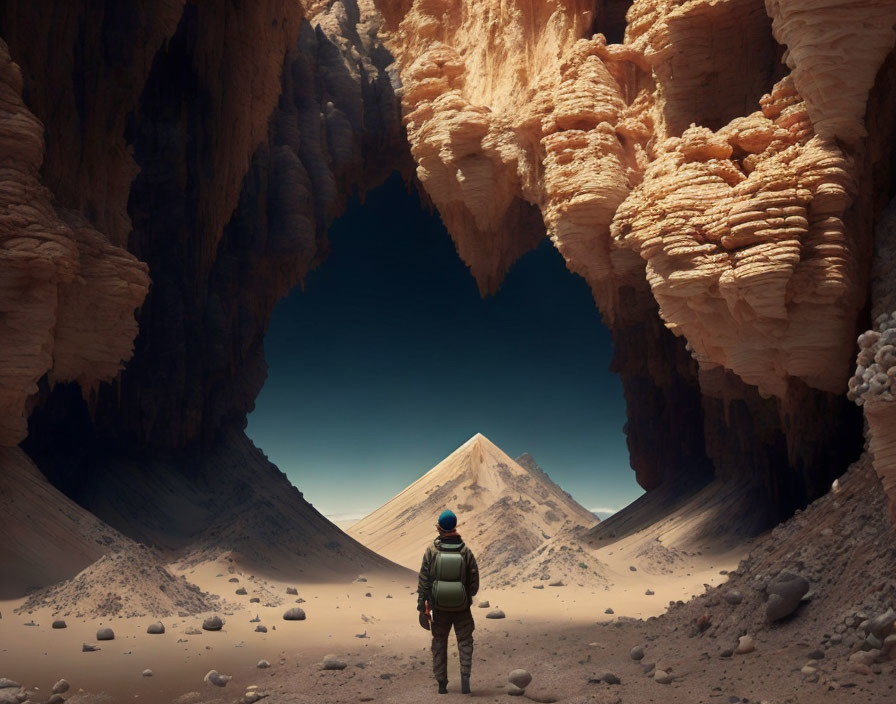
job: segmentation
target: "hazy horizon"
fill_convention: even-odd
[[[330,229],[331,252],[323,264],[276,306],[265,341],[268,377],[249,419],[247,433],[323,515],[366,516],[425,473],[479,431],[513,458],[528,451],[552,479],[587,509],[616,510],[643,494],[631,470],[624,433],[625,406],[620,379],[609,370],[613,346],[584,280],[568,271],[560,254],[547,239],[513,266],[496,295],[481,299],[471,273],[458,256],[438,214],[424,211],[416,194],[409,193],[395,175],[385,185],[368,193],[363,205],[352,197],[345,213]]]

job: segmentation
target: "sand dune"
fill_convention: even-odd
[[[594,526],[598,519],[577,503],[532,462],[523,467],[481,434],[476,434],[436,466],[384,505],[348,529],[350,535],[366,546],[393,561],[416,570],[424,550],[435,534],[434,524],[439,513],[447,507],[458,515],[458,529],[477,556],[483,577],[494,575],[513,565],[560,531]]]

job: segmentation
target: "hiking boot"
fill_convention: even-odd
[[[447,680],[438,680],[438,694],[444,694],[448,693],[447,686],[448,683]]]
[[[462,694],[471,694],[470,683],[470,676],[461,674],[461,690]]]

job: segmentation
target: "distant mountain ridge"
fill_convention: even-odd
[[[424,550],[436,535],[434,524],[439,513],[447,507],[458,515],[458,530],[477,555],[482,576],[494,575],[507,569],[561,531],[597,525],[598,520],[552,480],[527,452],[515,461],[482,434],[477,433],[429,471],[375,511],[346,530],[349,534],[364,545],[387,558],[412,569],[417,569]]]

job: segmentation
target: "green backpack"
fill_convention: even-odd
[[[432,594],[434,608],[443,611],[460,611],[465,610],[468,604],[465,587],[466,577],[466,560],[460,551],[464,547],[464,543],[454,544],[440,544],[436,546],[438,550],[434,563]]]

